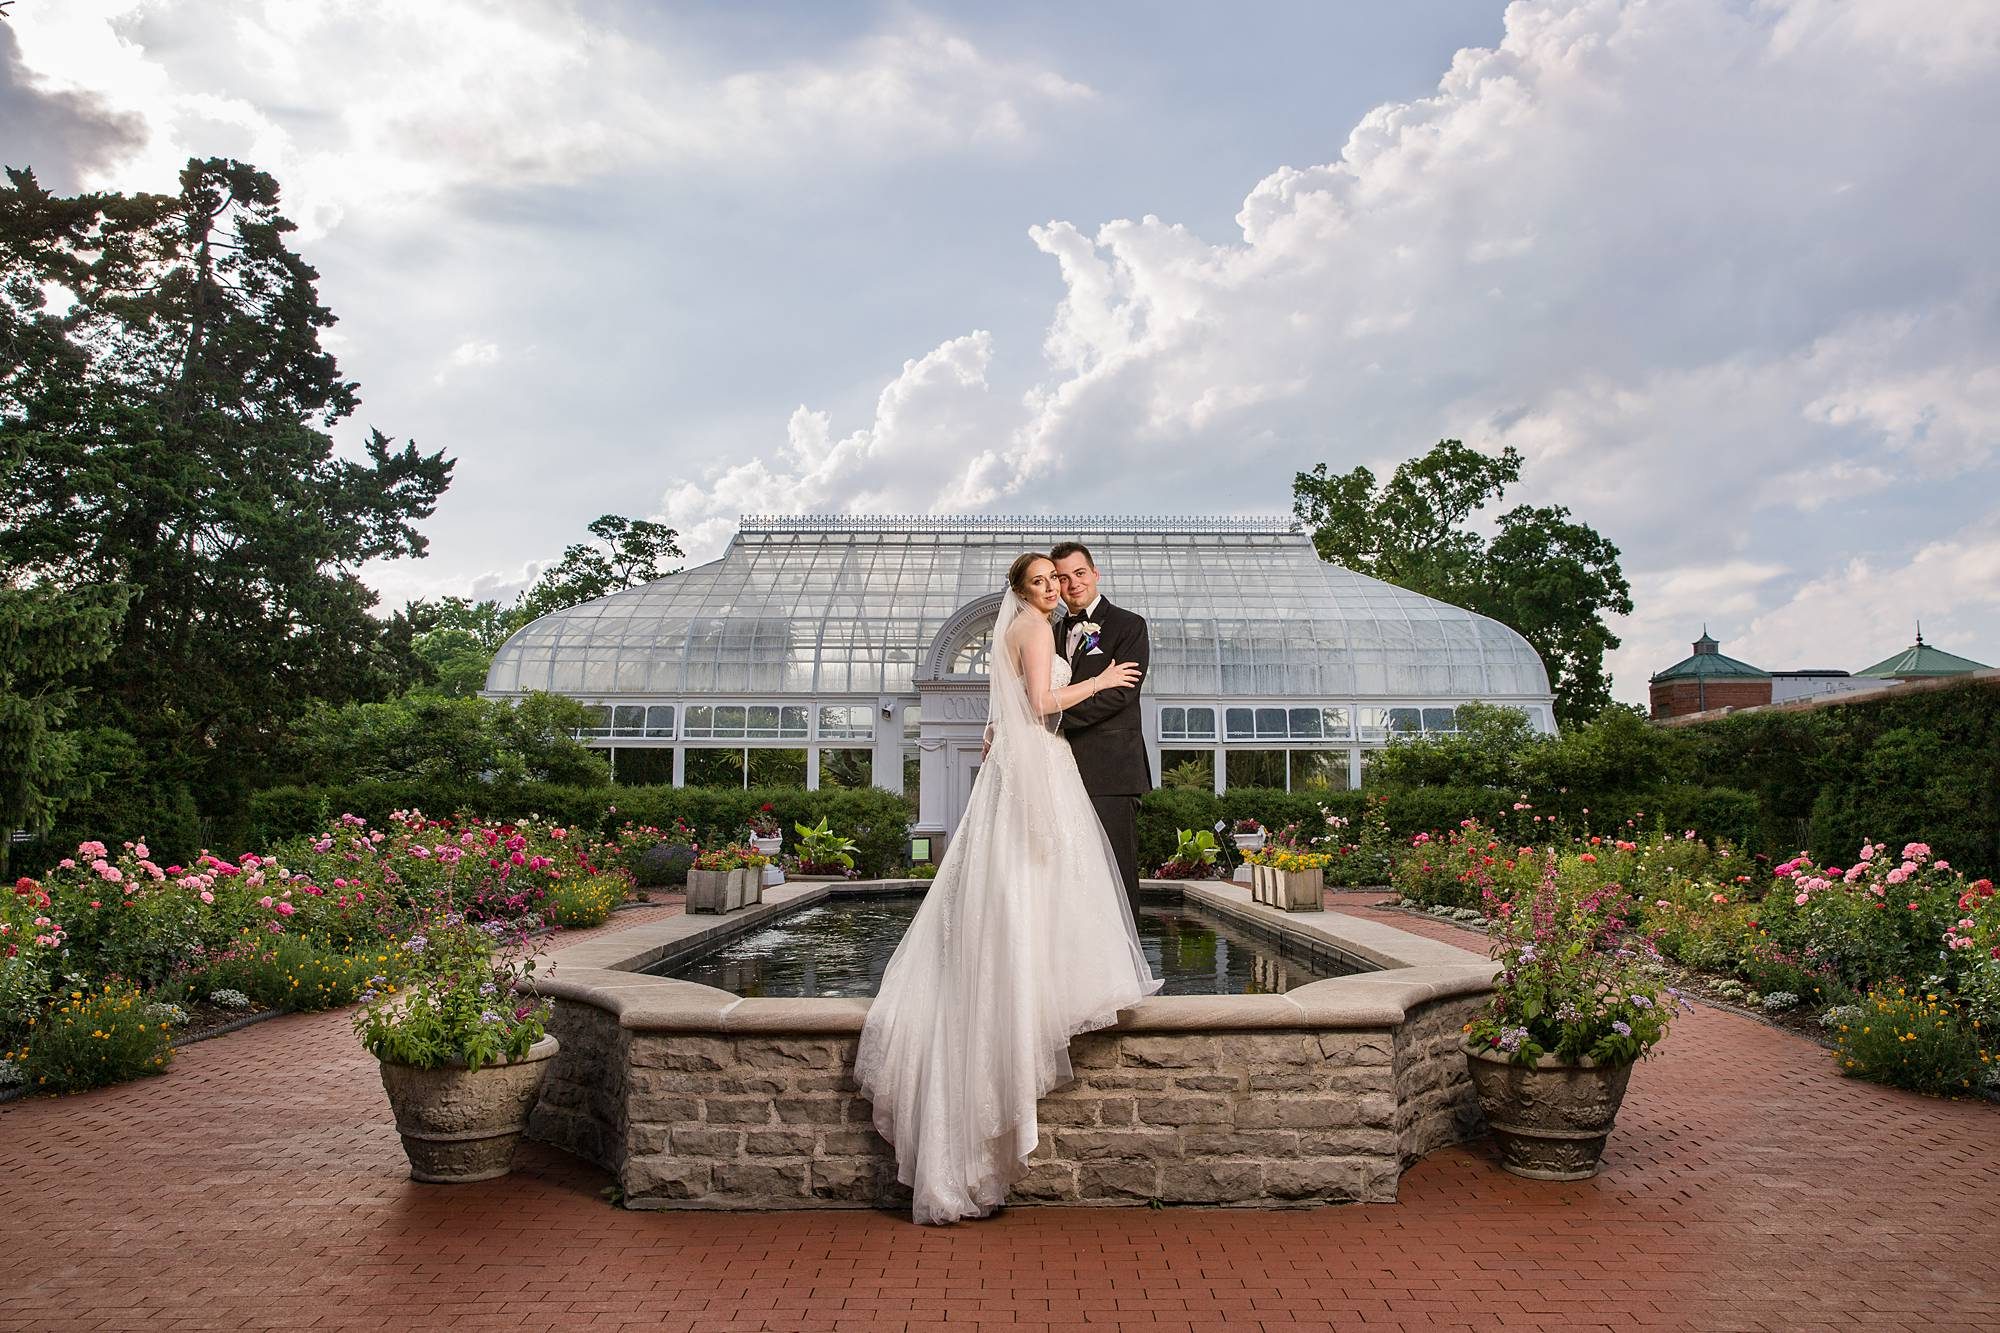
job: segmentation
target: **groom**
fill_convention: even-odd
[[[1140,687],[1107,689],[1062,712],[1061,724],[1083,782],[1113,850],[1135,924],[1138,911],[1139,885],[1136,824],[1141,795],[1152,789],[1151,771],[1141,728]],[[1115,661],[1135,664],[1143,676],[1149,665],[1149,645],[1145,618],[1110,603],[1098,593],[1099,573],[1089,550],[1081,542],[1065,541],[1050,550],[1068,615],[1055,625],[1055,650],[1070,663],[1073,682],[1091,679]]]

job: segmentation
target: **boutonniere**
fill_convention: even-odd
[[[1102,628],[1098,623],[1086,621],[1079,626],[1082,633],[1080,644],[1086,649],[1087,653],[1096,653],[1100,651]]]

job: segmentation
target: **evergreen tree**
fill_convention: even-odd
[[[88,687],[78,718],[130,731],[153,761],[181,772],[204,799],[226,805],[305,702],[380,697],[394,677],[359,569],[368,559],[421,557],[426,545],[414,524],[432,513],[454,464],[371,430],[354,458],[338,452],[328,431],[356,411],[358,396],[320,340],[335,318],[317,297],[317,273],[290,248],[276,181],[245,163],[190,160],[174,194],[51,196],[28,170],[9,169],[0,205],[0,453],[16,459],[0,530],[0,568],[15,582],[72,591],[126,587],[132,591],[109,654],[75,678]]]

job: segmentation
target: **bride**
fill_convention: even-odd
[[[1113,854],[1055,722],[1062,710],[1101,690],[1138,684],[1137,667],[1116,663],[1094,678],[1072,686],[1068,663],[1055,656],[1050,618],[1060,598],[1052,560],[1038,553],[1015,559],[992,641],[989,714],[991,747],[958,830],[924,902],[888,965],[861,1034],[855,1077],[873,1105],[875,1128],[895,1147],[900,1181],[912,1187],[914,1220],[933,1224],[986,1214],[1000,1206],[1038,1142],[1037,1099],[1072,1078],[1067,1045],[1073,1035],[1115,1023],[1117,1011],[1160,989],[1140,948]]]

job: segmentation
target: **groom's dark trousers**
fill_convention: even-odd
[[[1138,915],[1139,883],[1136,822],[1141,796],[1154,787],[1141,725],[1140,687],[1109,688],[1064,711],[1060,725],[1076,759],[1080,776],[1111,845],[1135,924]],[[1115,661],[1136,664],[1143,675],[1149,665],[1149,643],[1145,618],[1100,599],[1088,615],[1074,613],[1055,624],[1056,650],[1070,663],[1073,682],[1091,679]],[[1085,621],[1098,627],[1095,645],[1084,635],[1072,646],[1070,628]]]

